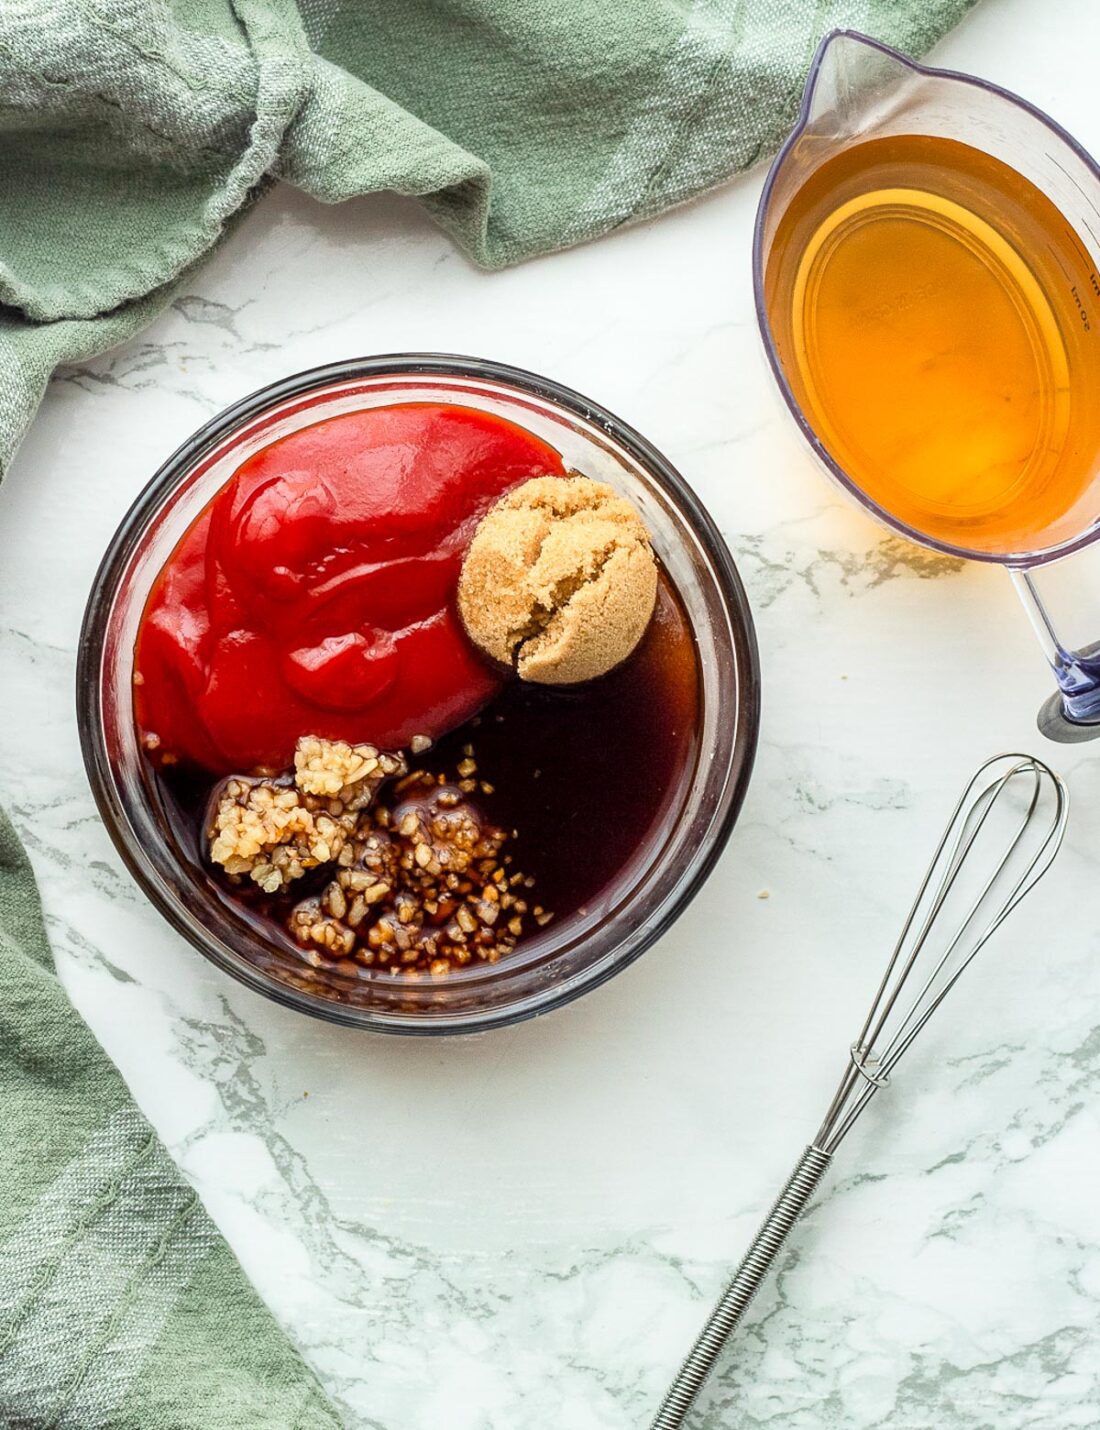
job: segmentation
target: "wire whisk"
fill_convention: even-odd
[[[977,770],[959,800],[914,901],[819,1130],[803,1154],[680,1369],[651,1426],[651,1430],[678,1430],[727,1340],[742,1317],[844,1138],[981,948],[1048,870],[1061,844],[1068,815],[1068,794],[1062,779],[1036,757],[1010,754],[993,757]]]

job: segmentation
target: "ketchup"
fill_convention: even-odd
[[[307,734],[400,749],[418,734],[435,738],[472,717],[499,689],[500,679],[474,651],[454,611],[454,594],[463,557],[480,518],[504,492],[532,476],[564,474],[560,454],[528,432],[494,415],[444,404],[412,403],[343,414],[294,432],[249,457],[190,526],[158,575],[144,610],[135,646],[135,715],[147,747],[218,773],[289,766],[298,737]]]

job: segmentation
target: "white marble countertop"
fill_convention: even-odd
[[[760,173],[643,229],[492,277],[475,272],[410,202],[378,197],[327,210],[286,191],[263,200],[162,319],[126,347],[58,375],[0,497],[0,791],[32,853],[64,982],[273,1308],[345,1411],[349,1426],[407,1430],[622,1430],[643,1425],[757,1220],[814,1128],[930,846],[970,768],[1002,747],[1042,752],[1070,777],[1076,804],[1064,857],[857,1132],[739,1338],[695,1423],[700,1427],[1062,1427],[1100,1424],[1100,1116],[1100,940],[1095,913],[1100,745],[1050,747],[1033,727],[1050,679],[1005,577],[905,548],[831,494],[782,412],[757,344],[747,263]],[[755,777],[731,845],[701,896],[659,946],[608,986],[543,1019],[475,1039],[428,1041],[366,1036],[295,1015],[234,984],[178,939],[133,887],[97,818],[80,763],[72,700],[75,647],[85,596],[110,532],[155,467],[194,428],[230,401],[286,373],[340,357],[413,348],[475,353],[543,371],[589,394],[646,431],[705,498],[733,548],[756,614],[765,675],[763,731]],[[934,56],[1023,92],[1100,151],[1091,0],[984,0]]]

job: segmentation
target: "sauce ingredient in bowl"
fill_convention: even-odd
[[[354,974],[377,965],[393,973],[441,975],[472,962],[495,962],[534,926],[545,926],[553,917],[529,896],[535,880],[512,867],[508,832],[487,820],[474,800],[476,761],[465,755],[451,779],[422,770],[409,772],[402,755],[307,736],[298,742],[293,770],[274,778],[233,776],[216,787],[208,810],[205,834],[210,860],[223,868],[234,888],[287,930],[312,965]]]
[[[578,913],[598,911],[613,896],[625,873],[674,822],[698,757],[700,702],[698,655],[687,614],[672,582],[662,568],[653,618],[634,654],[604,677],[579,686],[555,687],[507,678],[481,712],[430,745],[414,739],[402,754],[402,769],[456,789],[482,822],[509,835],[501,857],[510,856],[509,877],[516,869],[535,879],[523,937],[540,931],[534,904],[554,913],[553,930],[565,930]],[[221,859],[214,865],[213,893],[246,903],[291,955],[311,962],[347,974],[353,961],[363,976],[387,964],[362,965],[358,941],[349,959],[335,939],[329,953],[324,930],[289,929],[288,920],[299,901],[324,891],[331,871],[320,859],[294,872],[295,848],[284,853],[261,849],[262,824],[228,881]],[[227,783],[185,761],[154,765],[158,790],[182,855],[198,868],[209,867],[213,810]],[[250,770],[229,777],[243,788],[287,783]],[[389,805],[401,775],[393,775],[382,787],[377,801]],[[273,880],[273,872],[286,860],[290,861],[292,878]],[[320,831],[331,855],[334,830],[325,823]]]
[[[188,530],[161,572],[146,604],[135,652],[135,710],[147,746],[218,773],[288,764],[302,734],[402,748],[417,734],[433,736],[468,719],[497,691],[500,680],[472,649],[454,610],[453,594],[462,560],[479,520],[500,495],[531,476],[562,474],[561,456],[529,432],[491,414],[440,404],[406,404],[338,415],[285,437],[249,457]]]
[[[610,488],[565,470],[560,453],[511,423],[463,407],[411,404],[344,414],[285,437],[247,458],[186,532],[153,585],[136,641],[135,717],[182,860],[200,874],[204,889],[262,936],[257,958],[291,958],[342,980],[432,976],[496,961],[554,921],[546,937],[567,939],[578,918],[590,927],[635,885],[676,819],[697,761],[700,710],[697,648],[686,612],[634,506]],[[517,642],[474,644],[470,629],[487,620]]]
[[[657,595],[658,573],[646,528],[635,506],[608,486],[575,473],[562,478],[531,478],[505,495],[479,523],[463,563],[458,589],[459,611],[471,639],[497,662],[514,668],[521,679],[547,685],[575,684],[601,677],[630,657],[649,625]]]

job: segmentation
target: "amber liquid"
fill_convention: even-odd
[[[552,939],[576,916],[598,915],[615,901],[632,862],[667,832],[677,816],[697,762],[700,692],[697,650],[687,615],[669,578],[662,571],[654,617],[638,649],[622,666],[600,679],[573,689],[541,688],[512,680],[480,715],[441,739],[428,754],[411,760],[412,766],[452,776],[468,745],[473,747],[479,780],[490,784],[491,793],[477,793],[475,800],[491,822],[515,833],[508,846],[516,868],[536,879],[531,897],[555,916],[543,932]],[[170,765],[155,774],[165,812],[185,859],[204,865],[202,829],[213,780],[209,773]],[[208,888],[214,896],[246,905],[269,939],[299,955],[283,924],[296,900],[313,891],[307,876],[290,894],[268,898],[246,884],[239,892],[211,878]],[[321,870],[318,883],[326,883],[330,873]]]
[[[787,378],[812,427],[835,462],[879,507],[924,535],[973,551],[1003,555],[1052,547],[1077,535],[1096,515],[1089,492],[1100,458],[1100,284],[1087,252],[1061,212],[1029,181],[991,156],[956,141],[922,136],[894,136],[854,145],[820,167],[794,196],[776,231],[764,282],[768,317]]]

